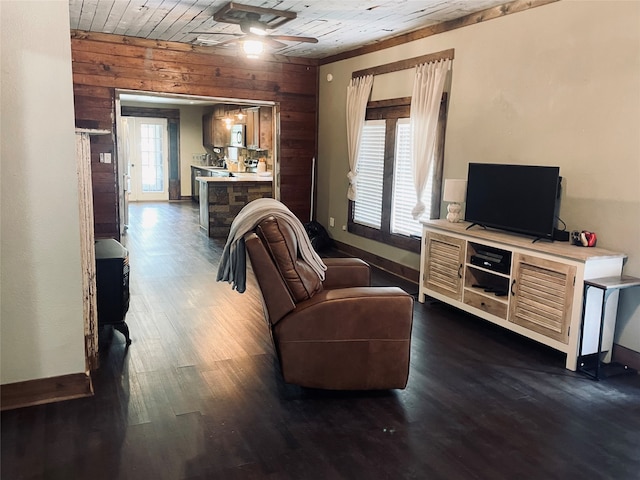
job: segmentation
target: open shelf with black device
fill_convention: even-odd
[[[468,304],[487,311],[502,318],[507,319],[509,284],[511,265],[511,251],[495,248],[475,242],[467,242],[464,282],[464,301]]]
[[[576,370],[578,357],[597,351],[601,300],[596,290],[589,291],[585,305],[585,321],[582,352],[579,345],[584,281],[592,278],[620,275],[625,255],[600,248],[583,248],[560,242],[531,242],[531,237],[489,229],[467,229],[469,222],[452,223],[445,220],[423,220],[423,241],[421,253],[421,271],[418,300],[423,303],[428,296],[457,307],[472,314],[551,347],[566,354],[566,368]],[[605,361],[609,361],[615,326],[617,299],[612,297],[607,304],[602,352],[608,351]]]

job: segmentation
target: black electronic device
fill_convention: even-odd
[[[479,254],[470,256],[470,263],[477,266],[502,273],[508,274],[510,270],[510,260],[507,262],[505,258],[499,259],[494,258],[496,257],[489,257]]]
[[[546,166],[469,163],[465,220],[474,224],[533,236],[537,238],[553,240],[557,211],[561,179],[559,175],[559,167]]]
[[[510,272],[511,256],[511,252],[504,250],[490,247],[485,245],[473,244],[473,251],[470,257],[470,263],[474,265],[494,271],[507,274]]]

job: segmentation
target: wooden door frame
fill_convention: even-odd
[[[76,128],[76,158],[78,177],[78,188],[81,243],[81,261],[82,271],[83,307],[85,349],[85,367],[87,372],[96,370],[99,366],[97,304],[96,270],[94,242],[95,238],[94,225],[93,192],[91,173],[91,157],[90,136],[111,134],[110,130],[88,129]]]

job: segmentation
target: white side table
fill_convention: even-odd
[[[613,292],[629,288],[640,286],[640,278],[624,275],[620,276],[606,277],[587,280],[584,281],[582,324],[580,336],[580,347],[578,351],[582,352],[584,321],[584,316],[587,293],[590,288],[596,288],[603,291],[599,329],[598,348],[596,353],[587,357],[595,357],[595,365],[586,365],[591,363],[586,360],[587,355],[579,357],[577,370],[597,380],[623,373],[637,373],[635,370],[625,365],[615,364],[602,364],[600,357],[601,352],[604,327],[604,320],[607,300]]]

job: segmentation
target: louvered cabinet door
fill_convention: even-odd
[[[514,260],[514,270],[512,274],[511,298],[510,302],[509,321],[566,344],[569,342],[569,328],[571,317],[576,267],[523,254],[517,254]]]
[[[426,288],[432,290],[455,300],[461,301],[462,297],[462,268],[464,260],[466,240],[430,232],[427,236],[425,242],[426,253],[424,270],[425,274],[424,283]]]

